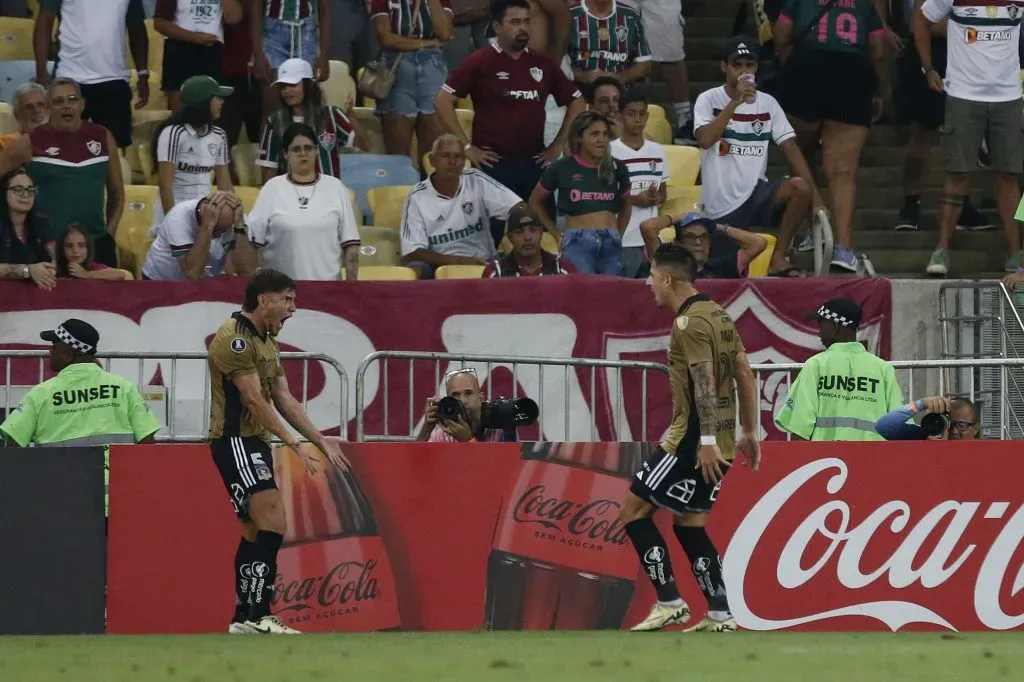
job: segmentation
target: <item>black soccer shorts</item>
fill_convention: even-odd
[[[277,488],[274,472],[273,453],[271,445],[259,437],[229,437],[225,436],[209,441],[214,462],[217,467],[230,498],[238,519],[243,522],[251,520],[249,513],[249,502],[252,495],[265,490]]]
[[[674,455],[668,453],[659,446],[645,458],[641,469],[634,478],[630,490],[633,494],[656,506],[667,509],[676,514],[709,512],[717,498],[722,483],[706,483],[702,473],[697,467],[697,448],[682,444]],[[723,466],[723,476],[728,473],[728,467]]]

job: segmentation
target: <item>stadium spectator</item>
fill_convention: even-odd
[[[48,122],[49,114],[46,91],[44,87],[34,82],[21,84],[15,89],[13,97],[13,112],[18,124],[19,131],[0,136],[0,150],[4,149],[16,139],[31,132],[35,128]]]
[[[332,26],[331,30],[330,53],[331,59],[348,63],[350,74],[356,75],[363,66],[375,59],[380,49],[373,31],[370,27],[370,18],[369,3],[364,0],[333,0],[331,16]]]
[[[123,281],[127,275],[126,271],[108,267],[94,261],[94,248],[92,239],[84,225],[72,223],[58,240],[55,247],[56,265],[56,273],[58,278],[73,278],[112,281]]]
[[[288,172],[267,181],[261,190],[247,220],[250,239],[257,248],[257,256],[264,267],[280,271],[297,280],[338,280],[344,267],[347,280],[358,280],[360,238],[348,190],[339,178],[319,172],[317,159],[318,139],[312,128],[305,123],[293,123],[283,132],[282,145]]]
[[[0,280],[32,280],[40,289],[51,290],[56,286],[56,274],[51,254],[41,234],[40,224],[46,221],[35,210],[36,188],[26,171],[20,168],[4,175],[0,180],[0,187],[3,191],[3,197],[0,201]]]
[[[253,75],[262,82],[269,84],[276,79],[278,69],[288,59],[301,59],[313,64],[316,80],[323,82],[330,77],[330,56],[332,9],[330,0],[310,0],[251,0],[259,11],[252,13],[250,27],[253,43]],[[265,102],[272,98],[266,93]]]
[[[767,240],[758,234],[716,222],[697,213],[689,213],[678,218],[670,216],[656,216],[643,221],[639,228],[648,254],[654,254],[660,244],[659,234],[665,228],[674,227],[674,241],[687,248],[693,255],[697,264],[696,278],[713,278],[718,279],[747,278],[749,264],[767,248]]]
[[[38,189],[38,199],[45,205],[49,221],[45,231],[38,233],[47,241],[53,241],[72,221],[86,224],[95,242],[97,262],[116,268],[116,251],[114,236],[124,208],[124,191],[121,167],[113,134],[97,124],[81,120],[85,104],[78,83],[61,77],[50,84],[48,99],[50,110],[49,122],[34,129],[29,136],[17,140],[0,153],[0,174],[29,163],[28,171]]]
[[[475,370],[470,368],[450,371],[444,376],[446,395],[458,399],[464,407],[464,415],[455,420],[439,419],[437,411],[437,397],[428,399],[422,428],[416,440],[432,442],[499,442],[505,439],[503,429],[481,429],[482,405],[482,398],[479,381]]]
[[[452,10],[449,0],[371,0],[371,23],[382,49],[381,65],[392,72],[394,81],[386,99],[376,102],[377,114],[381,117],[385,149],[388,154],[410,155],[412,136],[416,133],[419,149],[432,149],[433,142],[443,130],[435,110],[435,99],[445,82],[448,70],[440,47],[452,37]]]
[[[973,402],[964,398],[949,399],[943,396],[937,396],[917,400],[907,405],[892,410],[876,422],[876,431],[886,440],[977,440],[980,430],[980,421],[977,408]],[[928,423],[928,414],[942,415],[941,420],[935,423],[939,428],[944,427],[939,434],[934,432],[935,426]],[[918,423],[909,423],[910,419]]]
[[[210,76],[192,76],[181,85],[180,96],[181,107],[155,129],[152,146],[155,165],[158,170],[159,201],[153,203],[154,226],[159,225],[166,213],[179,202],[207,197],[212,185],[211,172],[220,191],[233,192],[229,169],[230,165],[229,148],[226,133],[212,122],[219,120],[225,98],[232,94],[232,89],[222,86]]]
[[[607,117],[613,124],[611,135],[612,139],[616,139],[621,135],[620,105],[625,92],[623,85],[616,77],[604,75],[598,78],[587,88],[588,94],[587,101],[589,108]]]
[[[506,231],[509,240],[512,246],[512,252],[488,264],[482,274],[482,278],[558,275],[575,273],[575,268],[566,260],[555,254],[549,253],[541,248],[541,241],[545,230],[536,212],[524,205],[512,209],[509,214]]]
[[[645,78],[651,70],[651,57],[639,12],[630,5],[610,0],[581,0],[570,8],[571,28],[568,51],[575,80],[582,85],[592,84],[594,80],[604,75],[615,75],[622,84],[627,85]]]
[[[940,214],[939,242],[925,271],[932,275],[948,274],[950,241],[971,183],[971,173],[977,170],[981,144],[986,141],[989,154],[989,168],[994,173],[997,206],[1003,227],[1008,255],[1005,265],[1006,272],[1014,272],[1022,263],[1021,235],[1015,214],[1021,195],[1017,178],[1024,163],[1024,141],[1021,134],[1024,120],[1021,104],[1020,58],[1018,50],[1022,7],[1015,3],[992,5],[985,13],[972,6],[956,4],[951,0],[927,0],[914,14],[912,25],[915,43],[930,89],[946,92],[943,146],[947,174]],[[947,17],[953,20],[964,36],[950,41],[945,79],[936,71],[931,52],[931,27]]]
[[[244,125],[249,143],[256,144],[259,140],[263,107],[261,88],[258,82],[252,77],[250,65],[253,57],[252,38],[250,28],[251,14],[259,10],[255,4],[247,0],[242,8],[242,16],[238,24],[224,24],[224,39],[221,55],[219,82],[233,90],[232,94],[226,97],[218,125],[225,131],[230,149],[238,144],[241,132]],[[238,183],[237,175],[232,167],[233,182]]]
[[[371,139],[354,116],[350,118],[340,107],[326,104],[320,87],[314,79],[313,69],[311,63],[298,59],[284,61],[278,70],[277,86],[279,107],[263,123],[256,163],[262,170],[264,182],[285,171],[282,149],[283,132],[294,123],[305,123],[317,133],[317,146],[316,171],[341,179],[341,154],[343,148],[357,148],[363,151],[371,151]]]
[[[84,118],[109,130],[116,141],[114,148],[128,148],[132,143],[132,95],[124,48],[126,36],[138,77],[136,109],[142,109],[149,101],[148,38],[141,0],[41,0],[33,37],[36,67],[36,81],[46,87],[55,78],[73,80],[81,86],[79,96],[85,99]],[[56,55],[51,54],[54,21],[59,17],[58,39],[59,51]],[[47,73],[47,63],[52,58],[56,60],[55,75]]]
[[[770,264],[769,277],[800,277],[805,275],[790,263],[786,255],[795,233],[804,220],[812,221],[821,201],[812,173],[794,138],[796,134],[775,98],[756,89],[752,81],[757,69],[756,41],[740,35],[728,41],[721,65],[727,79],[724,85],[704,92],[697,99],[695,109],[695,131],[701,151],[701,198],[705,215],[718,222],[746,229],[779,226],[779,236]],[[795,176],[779,181],[769,182],[765,177],[768,141],[774,141],[784,153]]]
[[[560,234],[546,206],[549,196],[557,191],[557,210],[566,216],[566,230],[561,236],[561,251],[580,273],[622,275],[622,255],[621,236],[630,222],[631,208],[629,175],[625,165],[612,158],[609,139],[612,123],[608,118],[594,111],[586,111],[573,121],[570,139],[572,156],[566,156],[546,168],[530,198],[530,205],[538,214],[546,228],[554,234]]]
[[[179,91],[187,80],[195,76],[204,76],[214,79],[220,78],[221,52],[224,36],[223,23],[236,24],[241,20],[243,11],[239,0],[225,0],[221,2],[194,2],[190,0],[157,0],[154,18],[154,29],[165,37],[163,62],[162,89],[167,95],[170,110],[176,110],[183,104]]]
[[[853,251],[853,224],[857,170],[870,127],[882,114],[882,87],[885,81],[885,31],[880,16],[870,0],[850,0],[821,7],[816,0],[787,0],[774,30],[776,47],[793,46],[787,60],[778,98],[795,129],[804,156],[810,159],[820,143],[825,174],[828,180],[835,226],[835,242],[831,265],[852,272],[857,272],[858,260]],[[818,29],[806,30],[818,16]],[[784,254],[787,246],[780,243],[775,252]]]
[[[653,61],[658,64],[672,99],[676,118],[675,143],[694,145],[693,125],[688,73],[685,61],[684,34],[685,20],[682,15],[682,0],[639,0],[643,27]]]
[[[644,252],[644,240],[639,228],[644,221],[657,216],[659,208],[667,199],[665,150],[659,143],[646,139],[644,132],[649,117],[647,96],[639,92],[630,90],[620,101],[619,125],[620,136],[611,142],[611,155],[626,167],[630,181],[630,199],[632,206],[630,221],[622,238],[622,266],[624,276],[632,278],[646,278],[649,274],[649,262]]]
[[[492,24],[496,37],[493,42],[469,56],[453,73],[437,97],[436,108],[447,131],[467,144],[466,153],[471,162],[524,200],[528,199],[544,168],[558,158],[565,146],[572,121],[585,107],[579,90],[549,58],[528,48],[533,13],[527,0],[499,0],[492,5]],[[569,108],[554,142],[548,146],[544,146],[545,104],[550,94],[558,104]],[[475,113],[473,121],[472,144],[460,126],[455,113],[456,100],[467,96],[472,98]]]
[[[404,264],[416,270],[421,279],[432,279],[436,268],[445,265],[485,265],[496,258],[497,251],[488,227],[492,218],[506,219],[513,207],[524,204],[514,192],[478,170],[465,168],[465,146],[455,135],[445,133],[435,140],[430,159],[435,171],[430,177],[416,185],[408,195],[403,206],[401,230],[401,251]]]
[[[154,240],[142,269],[142,279],[169,281],[190,281],[227,274],[248,273],[254,259],[243,222],[241,202],[236,196],[223,192],[214,192],[211,196],[180,202],[173,207],[154,231]]]

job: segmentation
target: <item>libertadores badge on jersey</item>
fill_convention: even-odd
[[[245,351],[247,346],[246,342],[242,337],[237,337],[231,340],[230,346],[231,350],[236,353],[241,353]]]

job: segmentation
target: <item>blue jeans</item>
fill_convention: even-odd
[[[562,255],[568,258],[579,273],[587,273],[622,276],[622,250],[620,233],[616,229],[602,228],[566,229],[562,234],[561,247]]]
[[[314,64],[319,54],[317,20],[313,17],[306,18],[297,23],[283,21],[268,17],[263,17],[263,48],[272,68],[276,70],[286,60],[292,58],[299,58]]]
[[[448,71],[441,49],[433,48],[412,52],[386,52],[383,56],[384,65],[388,68],[392,67],[399,55],[403,56],[395,71],[395,80],[386,101],[376,103],[379,114],[393,114],[415,119],[418,115],[429,115],[435,113],[434,100],[447,79]]]

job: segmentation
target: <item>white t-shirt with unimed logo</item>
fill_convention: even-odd
[[[212,188],[212,173],[219,166],[226,166],[230,164],[228,139],[223,129],[212,125],[207,133],[200,135],[190,124],[169,125],[161,131],[157,143],[157,163],[171,163],[174,167],[172,191],[175,204],[208,196]],[[154,225],[159,225],[165,215],[162,204],[158,197],[154,204]]]
[[[795,133],[780,105],[773,96],[758,91],[754,103],[740,105],[727,125],[721,138],[707,149],[701,151],[701,198],[704,216],[714,219],[727,215],[741,206],[752,194],[759,180],[764,179],[768,161],[768,147],[772,140],[778,145],[795,137]],[[697,99],[694,107],[695,131],[712,122],[731,100],[723,85],[702,93]]]
[[[624,164],[629,175],[631,196],[639,195],[652,187],[659,187],[665,180],[665,154],[663,145],[647,139],[640,149],[634,149],[618,139],[611,141],[611,150],[613,157]],[[644,207],[632,206],[630,222],[622,238],[622,247],[641,247],[645,245],[639,228],[641,221],[658,216],[658,206]]]

